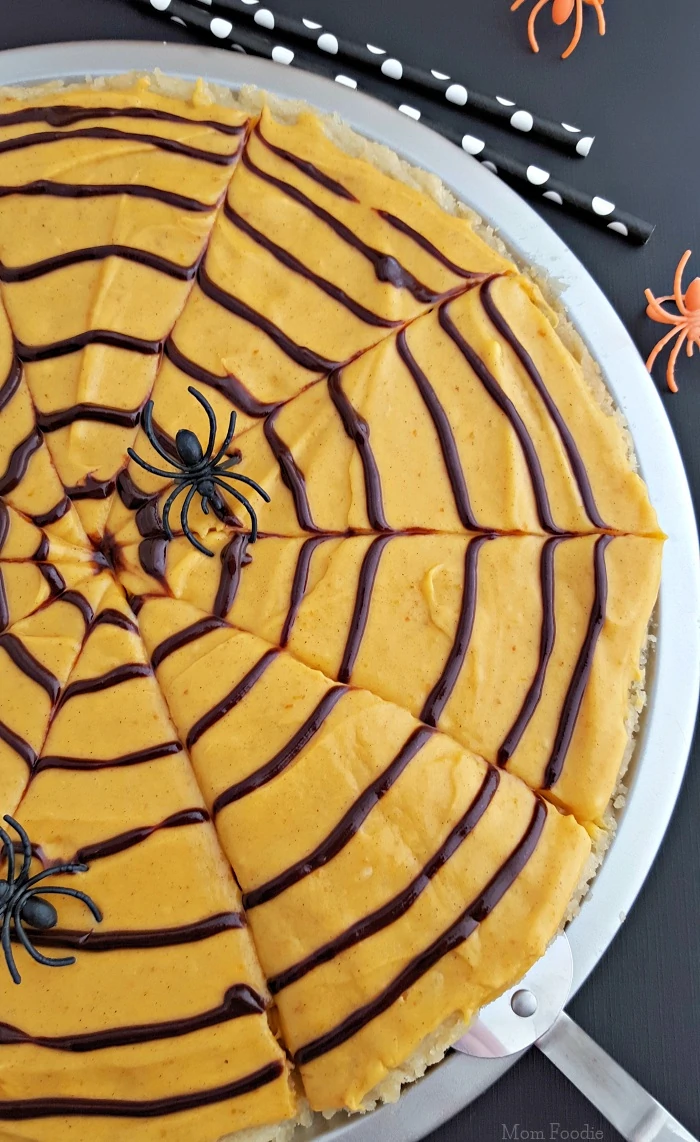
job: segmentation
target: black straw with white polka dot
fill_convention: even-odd
[[[377,79],[401,84],[401,88],[440,104],[468,108],[469,113],[495,121],[520,133],[524,133],[575,156],[587,157],[595,137],[584,133],[579,127],[539,116],[519,106],[512,100],[501,95],[491,96],[475,90],[437,69],[425,70],[401,61],[382,48],[370,43],[358,44],[337,36],[315,21],[273,12],[258,0],[213,0],[193,0],[198,4],[208,6],[213,15],[210,24],[222,31],[230,24],[236,33],[241,25],[250,29],[253,22],[260,28],[275,33],[280,40],[281,51],[303,46],[326,57],[332,68],[348,67],[370,74]],[[151,6],[160,11],[172,11],[172,0],[150,0]]]
[[[575,214],[587,222],[638,245],[645,244],[653,232],[654,226],[622,210],[604,197],[580,191],[556,178],[551,172],[537,165],[524,163],[491,148],[484,139],[472,134],[463,134],[449,123],[435,120],[416,107],[403,101],[398,83],[382,98],[408,117],[422,122],[473,156],[488,169],[503,178],[529,197],[542,198]],[[268,33],[280,31],[275,18],[265,8],[257,8],[258,0],[239,0],[251,7],[256,6],[256,27],[246,26],[215,14],[208,0],[202,0],[196,5],[190,0],[132,0],[139,6],[156,10],[208,40],[283,64],[298,67],[331,79],[351,89],[361,87],[362,78],[340,72],[331,62],[333,52],[310,52],[307,45],[297,45],[297,50],[289,47],[289,39]]]

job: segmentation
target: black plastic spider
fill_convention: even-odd
[[[56,910],[50,902],[39,898],[39,893],[71,896],[83,901],[98,923],[102,921],[102,912],[86,894],[67,887],[34,887],[47,878],[60,874],[88,871],[84,864],[65,864],[47,869],[30,878],[29,874],[32,858],[32,847],[26,832],[12,817],[5,815],[4,820],[18,835],[22,844],[23,864],[19,875],[15,877],[15,848],[9,834],[0,827],[0,836],[7,865],[7,879],[0,882],[0,918],[2,922],[1,944],[12,979],[17,985],[22,981],[16,966],[11,946],[12,926],[19,941],[34,960],[40,964],[53,967],[68,966],[76,962],[74,956],[50,958],[37,951],[24,929],[25,924],[39,932],[54,928],[58,919]]]
[[[142,417],[143,429],[154,450],[178,471],[165,471],[155,467],[138,456],[132,448],[127,449],[128,456],[148,472],[171,480],[177,485],[164,504],[162,515],[163,529],[168,539],[173,540],[173,535],[169,522],[169,514],[176,497],[190,485],[180,515],[184,535],[204,555],[214,556],[192,533],[187,520],[188,510],[195,494],[201,495],[203,512],[208,515],[210,505],[219,519],[226,519],[227,508],[218,490],[220,486],[244,506],[251,520],[250,543],[256,542],[258,529],[257,516],[249,500],[224,481],[239,481],[253,488],[268,503],[271,498],[260,485],[245,475],[232,473],[227,470],[241,461],[240,453],[223,460],[234,434],[236,421],[236,412],[232,411],[224,443],[213,456],[217,425],[213,408],[202,394],[190,385],[188,390],[203,407],[208,417],[210,427],[208,445],[205,453],[194,431],[187,429],[178,430],[175,440],[175,448],[180,462],[167,453],[158,440],[152,424],[153,401],[147,402]]]

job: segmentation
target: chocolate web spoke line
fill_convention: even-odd
[[[365,789],[337,823],[326,837],[313,851],[261,885],[244,893],[243,906],[247,911],[268,902],[333,859],[355,835],[372,810],[392,787],[412,760],[432,737],[435,731],[426,725],[415,729],[387,767]]]
[[[289,252],[254,227],[237,212],[227,201],[224,207],[224,215],[230,222],[268,252],[279,262],[306,279],[366,324],[390,329],[399,327],[403,321],[385,318],[366,307],[348,295],[344,290],[311,269]]]
[[[107,127],[92,127],[61,131],[32,132],[26,135],[0,140],[0,155],[36,146],[56,143],[65,140],[95,139],[121,141],[137,144],[141,143],[156,149],[219,166],[230,166],[236,163],[239,153],[239,149],[231,153],[218,153],[195,147],[167,137],[144,133],[125,131]]]
[[[13,112],[0,114],[0,129],[9,126],[33,122],[45,122],[50,126],[58,128],[71,126],[85,119],[113,118],[151,119],[167,122],[206,127],[223,134],[237,136],[244,133],[246,124],[237,125],[211,120],[192,118],[162,109],[131,106],[117,107],[104,106],[97,107],[63,104],[56,104],[37,107],[26,107]]]
[[[497,905],[515,881],[534,851],[542,833],[547,816],[547,810],[541,798],[537,797],[532,817],[522,838],[482,891],[441,935],[409,962],[379,994],[362,1006],[356,1009],[341,1023],[299,1048],[294,1055],[296,1066],[304,1066],[353,1037],[357,1032],[392,1006],[406,990],[419,980],[446,955],[466,941]]]
[[[220,200],[210,204],[168,190],[141,184],[75,184],[42,180],[14,186],[0,185],[0,199],[16,195],[29,197],[44,196],[75,199],[98,197],[129,196],[153,200],[192,213],[214,213],[220,205]]]
[[[449,314],[447,303],[438,310],[438,320],[443,330],[457,347],[491,398],[510,423],[520,445],[531,480],[539,521],[544,531],[556,535],[566,534],[553,520],[546,483],[540,460],[531,437],[523,420],[514,403],[459,330]]]
[[[241,1078],[217,1087],[148,1100],[98,1099],[77,1097],[0,1100],[0,1119],[15,1120],[46,1118],[64,1115],[103,1117],[154,1118],[217,1103],[255,1091],[281,1077],[285,1073],[282,1062],[274,1061]]]
[[[309,973],[357,944],[381,931],[402,917],[414,904],[440,870],[466,840],[488,809],[499,787],[500,777],[498,770],[488,766],[484,779],[469,808],[452,828],[443,842],[426,863],[420,873],[399,893],[371,913],[365,915],[338,935],[297,962],[268,980],[268,987],[274,996]]]
[[[187,1017],[155,1023],[107,1028],[101,1031],[76,1033],[60,1036],[33,1035],[19,1028],[0,1022],[0,1045],[31,1044],[51,1050],[83,1053],[177,1037],[246,1016],[263,1014],[267,1008],[264,999],[246,984],[233,984],[226,992],[221,1004],[207,1011]]]
[[[248,150],[244,149],[240,160],[243,166],[257,177],[280,190],[285,195],[298,203],[323,222],[343,241],[364,256],[371,264],[379,281],[388,283],[398,289],[406,289],[419,303],[432,305],[444,295],[440,292],[435,292],[419,281],[392,255],[388,255],[370,246],[337,217],[315,202],[295,186],[260,168],[250,157]],[[258,138],[267,147],[267,143],[262,135],[256,132],[253,137]]]
[[[488,281],[480,290],[480,299],[484,309],[494,326],[514,352],[543,402],[547,411],[554,423],[564,448],[587,515],[593,527],[602,530],[609,530],[598,511],[587,470],[572,433],[549,391],[531,356],[516,336],[498,308],[492,296],[492,281]]]

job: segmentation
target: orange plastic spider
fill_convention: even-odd
[[[682,288],[682,276],[692,251],[687,250],[678,264],[674,278],[674,290],[672,295],[655,298],[650,289],[646,289],[645,293],[648,303],[646,313],[653,320],[662,324],[674,326],[671,330],[661,338],[652,351],[646,363],[647,369],[651,372],[654,363],[661,349],[676,335],[677,339],[670,353],[666,373],[668,388],[675,394],[678,390],[674,373],[677,359],[683,343],[687,338],[686,351],[688,357],[692,357],[695,345],[700,346],[700,278],[694,278],[684,295]],[[672,300],[678,308],[678,314],[669,313],[661,304]]]
[[[562,55],[563,60],[572,54],[579,42],[583,26],[583,3],[593,6],[597,14],[599,35],[605,35],[606,26],[604,14],[602,8],[604,0],[553,0],[552,7],[552,14],[553,22],[558,26],[563,25],[576,10],[574,35],[569,45]],[[549,0],[538,0],[530,14],[528,22],[528,38],[533,52],[537,53],[539,48],[534,29],[536,17]],[[516,11],[526,0],[514,0],[511,6],[511,11]]]

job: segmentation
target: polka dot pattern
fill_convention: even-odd
[[[581,129],[564,121],[558,123],[537,117],[503,95],[489,96],[468,88],[439,69],[424,71],[404,64],[381,47],[370,43],[347,47],[317,21],[280,14],[260,5],[260,0],[240,0],[241,4],[256,10],[252,13],[254,25],[283,39],[286,34],[301,37],[308,46],[319,51],[317,70],[348,90],[358,89],[358,79],[351,74],[336,71],[328,56],[351,68],[360,59],[375,68],[377,74],[397,84],[404,78],[410,79],[411,88],[430,98],[491,117],[514,130],[563,146],[570,154],[587,157],[595,136],[582,134]],[[654,228],[648,224],[618,210],[614,203],[602,196],[584,193],[555,179],[549,171],[534,163],[524,163],[493,150],[484,139],[470,133],[463,133],[448,123],[432,122],[428,124],[473,156],[490,172],[507,178],[532,194],[535,189],[548,201],[564,206],[611,232],[636,243],[645,243]],[[182,25],[207,30],[219,41],[228,41],[226,47],[245,53],[247,47],[253,55],[267,54],[258,34],[248,41],[242,15],[231,10],[232,20],[207,14],[206,10],[178,0],[144,0],[155,10]],[[268,50],[272,61],[288,66],[295,62],[295,52],[284,43],[271,41]],[[425,112],[411,104],[400,101],[400,88],[394,101],[389,94],[384,96],[405,117],[418,121],[424,120]],[[199,0],[200,5],[211,5],[212,0]]]

